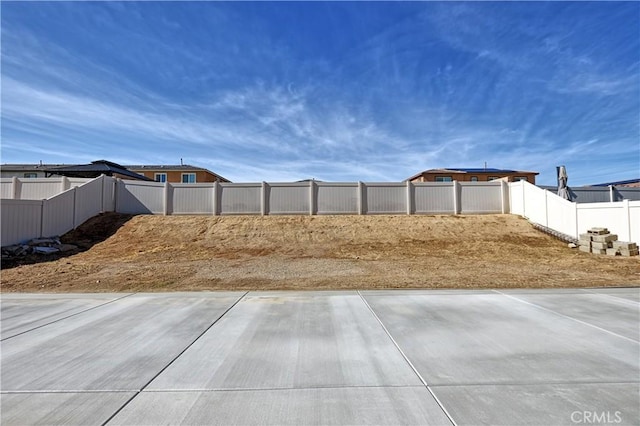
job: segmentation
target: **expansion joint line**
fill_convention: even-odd
[[[145,384],[138,390],[116,411],[106,420],[100,425],[102,426],[106,425],[142,392],[161,374],[169,367],[193,345],[233,308],[250,292],[248,290],[243,294],[216,319],[177,355]]]
[[[4,341],[38,329],[58,322],[81,314],[101,307],[115,302],[131,296],[137,293],[131,293],[125,295],[106,302],[83,310],[57,319],[53,321],[46,323],[5,338],[0,339],[0,341]]]
[[[440,400],[439,400],[426,381],[422,376],[397,343],[381,320],[363,296],[359,290],[357,292],[363,302],[380,325],[388,337],[404,359],[419,379],[423,385],[431,395],[445,415],[449,420],[453,426],[457,426],[457,423],[453,419]]]
[[[603,328],[582,320],[561,313],[545,307],[539,305],[502,292],[498,290],[491,290],[494,292],[501,295],[527,305],[535,307],[535,308],[549,312],[561,317],[568,319],[593,328],[598,330],[609,334],[632,342],[638,344],[640,343],[640,341],[624,336]]]

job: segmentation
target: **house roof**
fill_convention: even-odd
[[[424,174],[431,173],[448,173],[465,174],[469,173],[478,174],[494,174],[499,175],[519,173],[524,174],[531,174],[538,175],[538,172],[530,171],[512,170],[508,169],[486,168],[458,168],[453,167],[449,168],[430,169],[420,172],[408,178],[407,180],[411,180],[419,177]]]
[[[223,182],[229,182],[231,181],[207,169],[188,165],[127,165],[123,166],[115,163],[104,160],[97,160],[90,164],[101,163],[105,165],[109,164],[113,167],[118,167],[136,175],[135,171],[158,171],[162,172],[167,171],[204,171],[216,177]],[[63,164],[1,164],[0,169],[4,171],[26,172],[33,171],[37,171],[48,172],[51,168],[60,171],[67,169],[78,171],[77,167],[82,166],[87,166],[86,171],[91,169],[91,165]],[[114,172],[124,175],[127,174],[123,172]],[[102,169],[107,171],[107,168]],[[148,181],[148,178],[143,179]],[[140,179],[139,177],[134,179]]]
[[[2,164],[0,167],[3,171],[17,171],[19,172],[24,171],[28,172],[29,171],[43,171],[48,168],[55,167],[64,166],[64,164]]]
[[[104,160],[98,160],[90,163],[91,164],[77,165],[71,165],[55,167],[51,167],[44,170],[47,174],[55,174],[73,177],[96,177],[102,174],[110,176],[117,174],[139,180],[151,181],[151,179],[139,174],[133,172],[118,164]]]
[[[157,171],[161,172],[172,171],[203,171],[217,177],[220,181],[227,182],[231,181],[207,169],[189,165],[127,165],[125,167],[131,170],[138,171],[148,171],[152,172]]]
[[[636,184],[640,183],[640,178],[636,178],[634,179],[612,182],[587,185],[590,186],[602,187],[607,186],[620,186],[627,185]]]

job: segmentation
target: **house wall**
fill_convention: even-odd
[[[27,174],[37,173],[37,178],[45,178],[45,172],[40,170],[22,170],[18,171],[14,170],[5,170],[3,169],[0,173],[0,177],[5,178],[9,178],[13,177],[24,178],[26,173]]]
[[[182,173],[196,173],[196,183],[214,182],[218,179],[213,175],[205,171],[197,170],[198,171],[186,170],[173,171],[167,170],[151,170],[129,169],[134,172],[145,176],[155,181],[155,173],[167,173],[167,181],[171,183],[182,183]]]
[[[441,173],[424,173],[420,176],[412,180],[412,182],[435,182],[437,177],[451,177],[453,180],[461,182],[468,182],[472,181],[472,177],[476,176],[479,182],[488,182],[490,177],[497,177],[499,178],[506,177],[509,182],[514,182],[516,177],[526,177],[529,183],[535,184],[535,180],[536,174],[532,173],[502,173],[498,174],[494,172],[466,173],[443,172]]]

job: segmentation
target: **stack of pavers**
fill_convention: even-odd
[[[617,235],[609,232],[607,228],[599,228],[595,227],[588,230],[587,233],[579,235],[579,250],[590,253],[599,254],[630,256],[635,256],[639,254],[638,246],[633,242],[617,241]]]

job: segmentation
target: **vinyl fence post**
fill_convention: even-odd
[[[20,199],[21,195],[21,183],[17,177],[13,175],[12,180],[12,193],[11,198],[14,199]]]
[[[544,201],[545,221],[545,227],[548,227],[548,218],[549,214],[548,207],[548,193],[550,192],[545,189],[544,192]]]
[[[610,202],[613,202],[617,200],[615,200],[614,191],[614,187],[613,185],[609,185],[609,194]]]
[[[118,196],[118,190],[120,179],[121,178],[115,178],[114,180],[113,195],[114,207],[114,211],[115,213],[119,213]]]
[[[261,190],[261,215],[264,215],[263,216],[268,214],[268,185],[267,183],[263,181],[262,183]]]
[[[163,203],[164,203],[163,208],[163,213],[165,216],[169,214],[170,193],[170,188],[169,183],[170,182],[166,181],[164,182]]]
[[[312,178],[309,183],[309,212],[310,216],[315,214],[317,209],[316,204],[316,186],[315,182]]]
[[[44,237],[43,232],[44,234],[44,221],[45,207],[45,203],[48,201],[45,199],[41,201],[40,218],[40,222],[39,231],[38,233],[40,238]]]
[[[459,214],[461,210],[459,194],[459,190],[460,190],[458,182],[455,179],[453,182],[453,214],[455,215]]]
[[[213,190],[213,207],[212,205],[213,211],[213,215],[216,216],[218,215],[218,210],[219,212],[218,205],[218,201],[220,189],[220,185],[218,181],[214,181]]]
[[[61,179],[61,187],[60,192],[63,192],[69,189],[70,188],[70,184],[69,180],[66,176],[62,176]]]
[[[629,205],[629,199],[626,199],[622,200],[622,207],[624,212],[625,220],[626,231],[625,240],[628,241],[632,241],[631,228],[630,203]]]
[[[411,181],[407,179],[406,184],[406,205],[407,215],[411,215],[413,212],[414,208],[413,185]]]
[[[579,238],[579,218],[578,203],[574,202],[573,201],[573,205],[575,213],[575,233],[574,238]]]
[[[75,186],[73,189],[73,216],[72,221],[73,229],[76,229],[77,225],[76,223],[77,213],[76,214],[77,206],[77,196],[76,198],[77,193],[77,189]]]
[[[507,213],[507,206],[508,208],[507,198],[506,198],[509,193],[509,188],[508,183],[502,180],[500,181],[501,199],[501,213],[503,214]]]
[[[521,180],[520,183],[522,191],[522,216],[526,218],[527,217],[526,212],[526,208],[525,204],[526,198],[526,193],[525,195],[526,188],[525,184],[523,180]]]
[[[100,213],[104,213],[105,211],[105,187],[104,189],[105,184],[105,180],[106,176],[103,174],[102,173],[100,177],[101,179],[101,206]]]
[[[361,215],[365,214],[365,186],[362,181],[358,181],[358,185],[357,189],[358,195],[357,199],[358,201],[358,214]]]

